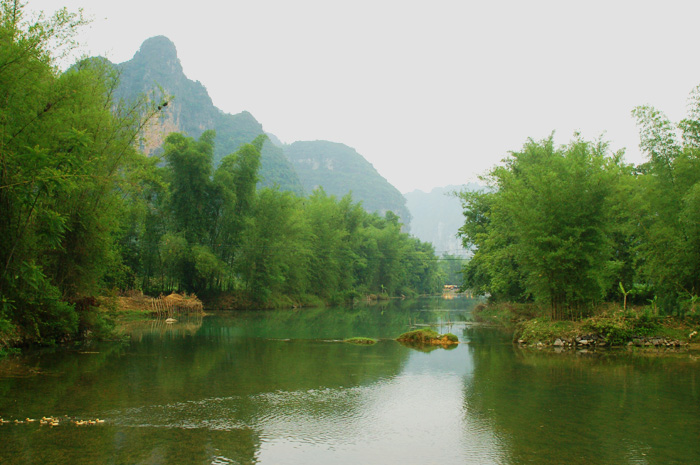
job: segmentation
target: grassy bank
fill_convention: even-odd
[[[547,311],[534,305],[505,303],[478,305],[473,312],[475,320],[497,325],[512,333],[514,342],[521,344],[565,347],[636,346],[677,347],[700,342],[700,317],[696,316],[675,317],[655,315],[649,307],[626,309],[612,305],[598,308],[592,311],[592,315],[574,320],[551,320]]]

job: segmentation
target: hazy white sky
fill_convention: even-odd
[[[90,0],[28,0],[27,10],[51,12],[61,6],[83,10],[94,21],[81,33],[84,54],[104,55],[114,62],[128,61],[146,38],[164,34],[174,42],[187,77],[204,83],[216,106],[229,114],[248,109],[267,130],[286,142],[322,139],[345,143],[364,155],[376,169],[402,192],[468,182],[503,159],[510,150],[518,150],[528,137],[543,139],[553,131],[559,144],[568,142],[575,130],[592,140],[604,133],[614,149],[626,148],[628,162],[641,162],[636,126],[629,112],[637,105],[651,104],[664,111],[673,122],[684,117],[688,93],[700,83],[700,52],[697,23],[700,16],[700,1],[557,1],[355,0],[236,0],[230,1]]]

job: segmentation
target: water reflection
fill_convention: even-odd
[[[471,346],[475,373],[465,382],[465,400],[472,417],[477,417],[488,423],[507,448],[507,463],[685,463],[700,463],[700,396],[698,390],[698,363],[687,354],[679,358],[641,355],[623,351],[606,351],[596,354],[558,353],[524,350],[508,345],[486,344],[479,347]]]
[[[131,343],[102,345],[79,351],[43,350],[17,360],[0,362],[0,416],[13,419],[46,415],[66,416],[64,425],[51,429],[32,424],[0,425],[0,463],[129,463],[152,464],[178,463],[299,464],[324,463],[586,463],[700,463],[697,446],[700,432],[697,377],[698,365],[690,358],[644,358],[612,353],[584,356],[520,351],[511,344],[508,335],[470,323],[472,301],[456,299],[391,303],[350,309],[311,309],[264,312],[222,313],[168,327],[151,322],[131,327]],[[463,343],[453,350],[416,351],[396,343],[392,338],[417,325],[434,325],[439,332],[454,332]],[[89,428],[70,426],[67,419],[97,417],[107,420],[103,426]],[[354,335],[381,339],[375,346],[358,346],[339,342]]]
[[[466,345],[454,351],[438,351],[428,354],[412,351],[401,372],[395,376],[375,381],[369,385],[321,392],[297,393],[292,402],[314,407],[298,411],[293,408],[272,409],[274,413],[260,425],[264,439],[258,456],[262,463],[374,463],[378,462],[401,463],[436,463],[446,461],[461,463],[497,463],[500,454],[487,429],[480,423],[465,423],[463,406],[463,378],[471,371]],[[335,404],[340,397],[354,407],[327,415],[319,414],[315,404]],[[285,404],[290,400],[287,392],[278,399]]]
[[[358,458],[397,455],[409,460],[420,456],[427,461],[442,450],[450,450],[456,435],[437,432],[436,439],[419,447],[421,438],[436,434],[435,427],[458,429],[460,410],[448,411],[454,397],[461,395],[460,375],[453,372],[446,360],[425,373],[406,371],[406,363],[426,363],[429,359],[392,341],[413,324],[451,325],[462,318],[450,316],[454,308],[403,302],[399,305],[344,309],[310,309],[269,312],[220,313],[207,318],[167,325],[157,321],[130,325],[131,342],[124,345],[100,345],[79,351],[43,350],[22,358],[26,376],[0,378],[2,415],[12,418],[60,416],[64,426],[44,429],[31,424],[0,428],[0,435],[13,445],[0,451],[2,463],[55,462],[82,463],[307,463],[332,457],[335,463],[355,463]],[[342,339],[359,335],[383,339],[372,348],[341,343]],[[71,427],[69,419],[106,418],[105,425],[90,429]],[[459,363],[460,354],[452,354],[453,363]]]
[[[166,319],[155,319],[147,321],[138,321],[127,323],[122,327],[122,331],[129,335],[132,341],[140,342],[145,337],[151,337],[156,336],[160,338],[185,338],[189,336],[195,336],[202,327],[204,320],[204,316],[200,314],[193,314],[179,316],[176,323],[166,323]]]

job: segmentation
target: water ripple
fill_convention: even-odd
[[[284,463],[293,456],[297,458],[288,463],[319,463],[341,457],[372,461],[369,451],[381,450],[388,456],[416,462],[437,456],[451,458],[457,461],[465,456],[479,457],[482,463],[494,463],[501,447],[491,432],[488,424],[470,419],[463,402],[456,402],[462,395],[461,376],[423,372],[383,379],[369,385],[289,391],[276,391],[243,396],[221,397],[145,406],[110,412],[111,423],[124,427],[174,428],[219,431],[249,429],[253,431],[260,442],[261,462]],[[226,463],[225,458],[217,457],[215,463]],[[416,444],[421,444],[420,450],[415,450]]]

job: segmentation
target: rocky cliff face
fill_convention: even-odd
[[[214,161],[218,163],[223,157],[233,152],[241,145],[264,133],[262,125],[247,110],[237,114],[227,114],[215,107],[205,87],[200,82],[187,79],[178,56],[175,45],[166,37],[158,36],[146,40],[130,61],[115,65],[121,76],[121,83],[116,96],[129,101],[144,93],[158,103],[167,95],[175,97],[161,112],[161,116],[146,128],[142,149],[149,155],[161,149],[164,139],[170,132],[182,132],[197,139],[207,128],[216,130]],[[325,141],[297,142],[285,146],[273,134],[268,134],[270,140],[263,146],[260,175],[262,186],[274,186],[300,194],[307,194],[320,185],[330,194],[339,197],[351,192],[355,201],[361,201],[366,210],[383,214],[389,210],[400,216],[405,228],[409,229],[410,215],[402,194],[376,171],[372,165],[353,149],[343,144]]]
[[[168,133],[175,131],[197,138],[207,129],[214,129],[217,133],[214,158],[216,164],[225,156],[233,152],[241,145],[264,133],[262,125],[247,111],[236,114],[227,114],[215,107],[206,89],[200,82],[190,80],[185,75],[174,44],[167,37],[157,36],[146,40],[132,59],[116,66],[120,74],[120,85],[116,97],[131,100],[142,94],[150,95],[154,99],[162,99],[164,94],[175,97],[162,111],[161,117],[154,121],[146,128],[142,149],[149,154],[159,150]],[[280,147],[268,141],[263,148],[260,174],[262,186],[278,185],[282,190],[289,190],[299,194],[303,192],[302,186],[292,166],[284,156]]]

